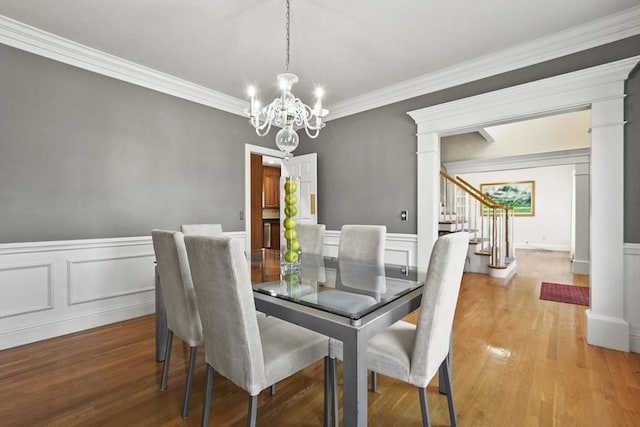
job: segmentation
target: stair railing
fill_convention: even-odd
[[[512,207],[501,205],[491,198],[460,177],[454,177],[441,170],[441,216],[446,222],[454,224],[457,231],[468,231],[471,237],[470,242],[480,244],[480,252],[489,256],[489,266],[495,268],[506,268],[508,258],[513,258],[513,220],[514,216]]]

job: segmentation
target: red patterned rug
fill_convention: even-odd
[[[589,288],[580,286],[561,284],[556,283],[542,282],[540,294],[540,299],[582,305],[589,306]]]

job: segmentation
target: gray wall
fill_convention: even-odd
[[[345,223],[386,224],[389,232],[416,233],[416,124],[406,113],[413,110],[496,90],[621,59],[640,54],[640,35],[565,57],[411,99],[328,122],[316,140],[310,140],[305,136],[298,150],[300,154],[317,151],[319,160],[319,203],[318,207],[319,221],[326,224],[328,229],[339,229]],[[640,242],[640,194],[635,183],[640,182],[640,105],[640,75],[636,70],[627,84],[629,96],[625,99],[627,122],[625,133],[625,242]],[[409,221],[401,222],[399,216],[401,209],[409,209]]]
[[[244,221],[239,221],[239,212],[244,209],[244,143],[268,144],[267,138],[259,138],[244,118],[99,75],[5,46],[0,46],[0,243],[149,235],[151,228],[175,228],[186,222],[220,222],[227,231],[244,230]]]
[[[244,118],[185,101],[0,45],[0,243],[147,235],[153,227],[174,228],[184,222],[221,222],[227,231],[244,230],[244,223],[237,218],[244,205],[244,143],[273,147],[273,137],[258,138]],[[635,37],[566,57],[415,98],[329,122],[316,140],[303,139],[297,153],[319,152],[319,221],[336,230],[346,223],[387,224],[389,232],[416,233],[416,126],[405,112],[640,54],[640,36]],[[640,195],[636,184],[640,179],[640,77],[636,70],[628,83],[625,138],[625,242],[640,242]],[[398,214],[405,209],[409,211],[409,221],[401,222]]]

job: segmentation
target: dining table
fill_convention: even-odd
[[[368,362],[368,340],[373,336],[420,307],[426,272],[404,265],[382,264],[372,265],[343,257],[339,258],[302,253],[297,264],[282,262],[280,252],[276,250],[262,249],[247,254],[247,261],[250,266],[255,306],[257,311],[276,317],[341,341],[343,346],[343,426],[367,426]],[[166,343],[166,320],[159,277],[156,272],[156,360],[163,361]]]

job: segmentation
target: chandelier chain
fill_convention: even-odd
[[[286,72],[290,71],[289,70],[290,56],[290,4],[289,0],[286,0],[286,68]]]

